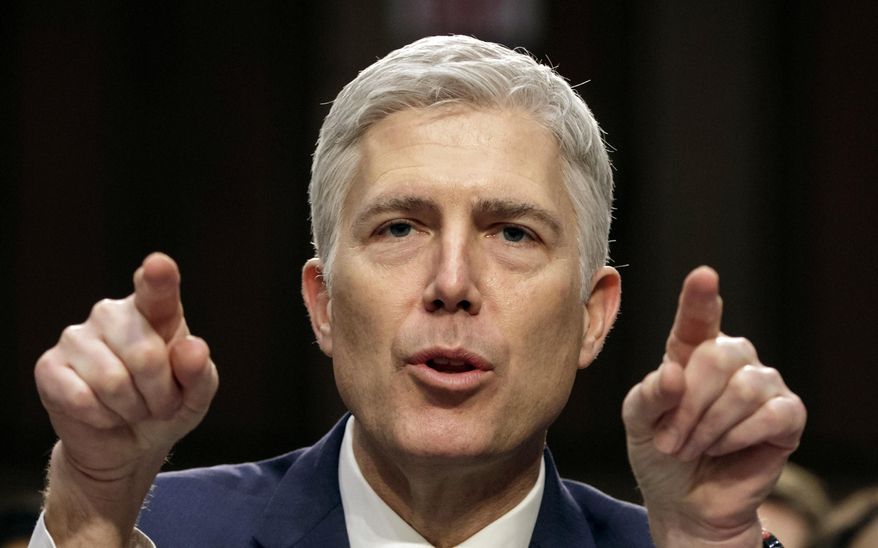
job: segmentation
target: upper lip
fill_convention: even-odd
[[[466,364],[483,371],[489,371],[494,369],[494,365],[487,359],[476,352],[465,348],[448,348],[434,347],[421,350],[411,355],[406,361],[411,364],[425,364],[432,360],[447,360],[448,363]]]

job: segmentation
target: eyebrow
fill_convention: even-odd
[[[533,218],[544,224],[557,234],[562,234],[561,226],[554,215],[549,211],[540,207],[530,203],[511,200],[493,199],[478,200],[475,208],[477,212],[501,219],[510,219]]]
[[[354,225],[360,225],[367,222],[372,217],[391,212],[426,212],[434,215],[438,215],[440,209],[437,203],[433,200],[417,196],[403,196],[390,196],[381,198],[367,208],[360,214],[356,218]]]
[[[562,233],[561,226],[555,215],[545,209],[530,203],[513,200],[495,199],[482,199],[476,202],[474,210],[477,215],[510,220],[526,218],[532,218],[544,224],[557,235]],[[392,212],[422,212],[438,216],[441,208],[434,200],[414,195],[408,196],[390,196],[381,198],[364,210],[355,220],[354,225],[361,225],[367,222],[372,217]]]

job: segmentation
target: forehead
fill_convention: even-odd
[[[430,193],[431,198],[442,203],[464,200],[470,202],[487,199],[519,199],[537,203],[542,207],[556,210],[560,216],[570,208],[560,169],[560,154],[557,141],[551,132],[520,111],[451,106],[425,109],[409,109],[394,113],[372,126],[360,141],[360,165],[346,201],[345,210],[356,209],[364,203],[401,193]]]

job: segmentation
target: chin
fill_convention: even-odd
[[[419,413],[416,419],[397,425],[392,442],[400,453],[406,458],[425,463],[442,463],[446,465],[455,462],[462,464],[472,463],[483,464],[510,454],[523,447],[522,440],[514,440],[496,428],[496,424],[487,419],[454,416],[444,413]]]
[[[497,452],[488,447],[470,443],[460,443],[456,440],[413,440],[409,439],[400,442],[397,446],[402,458],[412,465],[450,469],[457,467],[480,466],[494,461],[497,456]]]

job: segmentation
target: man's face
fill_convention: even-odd
[[[332,356],[337,386],[368,442],[394,458],[429,462],[438,459],[487,464],[491,458],[509,458],[522,451],[540,451],[546,430],[566,403],[578,367],[590,363],[613,319],[618,301],[618,276],[609,268],[596,275],[596,292],[587,304],[581,301],[575,217],[561,178],[558,144],[550,133],[527,116],[517,112],[456,108],[412,109],[396,113],[373,126],[361,141],[362,162],[341,214],[331,297],[322,292],[316,265],[306,266],[304,291],[321,347]]]

